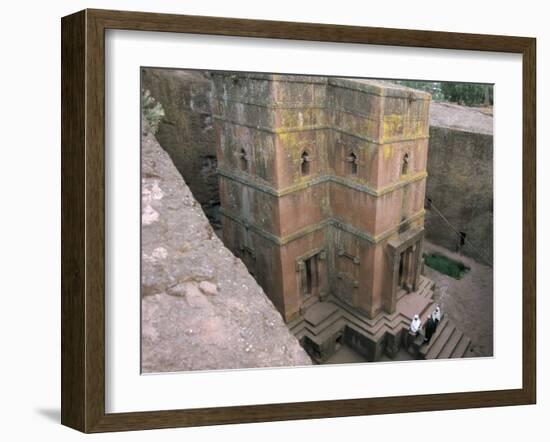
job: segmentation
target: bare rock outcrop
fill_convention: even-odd
[[[468,107],[452,103],[444,103],[432,102],[430,106],[430,126],[450,129],[460,131],[483,134],[492,136],[493,132],[493,116],[487,113],[487,109],[483,108]]]
[[[169,157],[146,128],[142,137],[142,372],[156,372],[307,365],[312,362],[294,336],[289,332],[280,315],[240,260],[228,250],[214,233],[204,213]]]

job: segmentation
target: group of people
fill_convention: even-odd
[[[424,328],[424,343],[429,343],[432,337],[436,330],[438,325],[441,320],[441,310],[438,304],[432,313],[428,317],[423,327],[423,325],[418,314],[415,315],[412,320],[410,326],[410,331],[416,336],[420,335],[423,328]]]

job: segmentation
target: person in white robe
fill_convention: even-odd
[[[413,318],[410,325],[410,330],[413,334],[418,335],[421,329],[422,324],[418,314],[415,314]]]
[[[432,313],[432,318],[436,325],[436,327],[441,320],[441,310],[438,304],[436,307],[434,311]]]

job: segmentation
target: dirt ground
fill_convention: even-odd
[[[462,279],[458,280],[440,273],[424,265],[426,276],[435,282],[434,300],[439,304],[443,313],[448,315],[455,323],[472,341],[469,357],[493,356],[493,268],[479,263],[469,258],[425,241],[424,248],[426,253],[436,252],[460,261],[470,267],[470,271],[464,275]]]

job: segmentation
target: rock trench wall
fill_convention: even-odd
[[[211,95],[212,84],[208,71],[200,71],[153,68],[142,68],[141,85],[142,89],[149,90],[151,94],[164,108],[165,116],[160,124],[156,137],[162,147],[170,156],[176,168],[185,179],[195,198],[200,203],[213,226],[219,224],[218,210],[219,206],[219,197],[216,154],[216,141],[212,124]]]
[[[436,244],[468,256],[482,263],[491,265],[493,260],[493,150],[492,117],[480,114],[477,110],[453,105],[452,113],[441,104],[432,104],[428,161],[428,175],[426,193],[428,200],[425,221],[427,239]],[[465,240],[462,246],[459,232],[465,233]]]
[[[167,153],[160,146],[153,135],[144,127],[142,138],[142,367],[144,373],[176,371],[311,365],[311,361],[296,339],[288,330],[281,316],[249,273],[243,263],[226,248],[214,233],[204,213]]]

